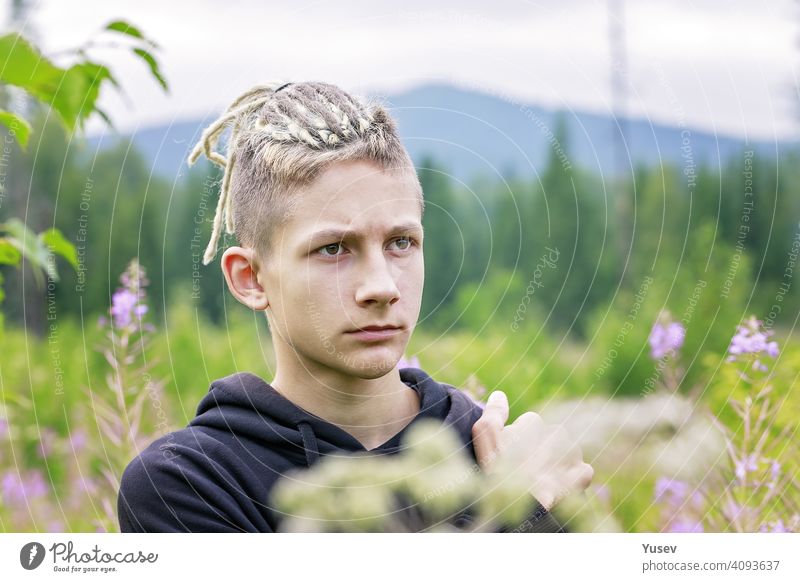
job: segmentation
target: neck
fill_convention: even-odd
[[[272,385],[280,394],[301,408],[337,426],[352,435],[369,451],[391,439],[416,417],[420,410],[420,401],[417,392],[401,381],[398,368],[379,378],[369,379],[356,377],[326,368],[309,366],[307,361],[299,362],[295,353],[288,362],[279,363]]]

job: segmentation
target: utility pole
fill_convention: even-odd
[[[619,269],[618,276],[622,280],[626,271],[632,240],[628,233],[633,231],[632,217],[633,195],[632,177],[628,179],[628,173],[632,173],[631,162],[628,152],[628,71],[624,7],[624,0],[608,0],[608,33],[611,61],[610,75],[612,106],[613,111],[611,132],[612,138],[613,164],[612,183],[617,185],[614,197],[614,207],[616,211],[617,263]]]

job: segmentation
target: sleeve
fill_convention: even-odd
[[[567,531],[543,505],[537,501],[533,510],[526,519],[514,527],[502,527],[497,533],[567,533]]]
[[[121,532],[273,532],[272,528],[258,509],[258,503],[246,493],[241,475],[237,475],[236,467],[224,466],[214,460],[209,451],[175,444],[159,447],[157,441],[133,460],[123,472],[117,500],[117,511]]]

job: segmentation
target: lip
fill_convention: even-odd
[[[392,338],[403,331],[403,327],[389,326],[367,326],[363,328],[347,332],[347,334],[363,341],[379,341]]]

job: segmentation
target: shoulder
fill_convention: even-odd
[[[137,455],[128,465],[123,473],[123,482],[133,480],[144,475],[188,469],[193,464],[207,465],[226,458],[227,447],[204,431],[194,427],[189,427],[166,434],[154,441]]]
[[[469,418],[473,425],[483,413],[483,406],[465,391],[461,389],[446,383],[441,383],[446,389],[450,397],[451,403],[451,411]]]
[[[121,531],[157,532],[178,531],[259,531],[253,524],[252,515],[243,520],[242,506],[247,503],[246,483],[249,479],[246,470],[225,445],[200,429],[190,427],[160,437],[137,455],[124,469],[120,482],[117,503],[117,508]]]

